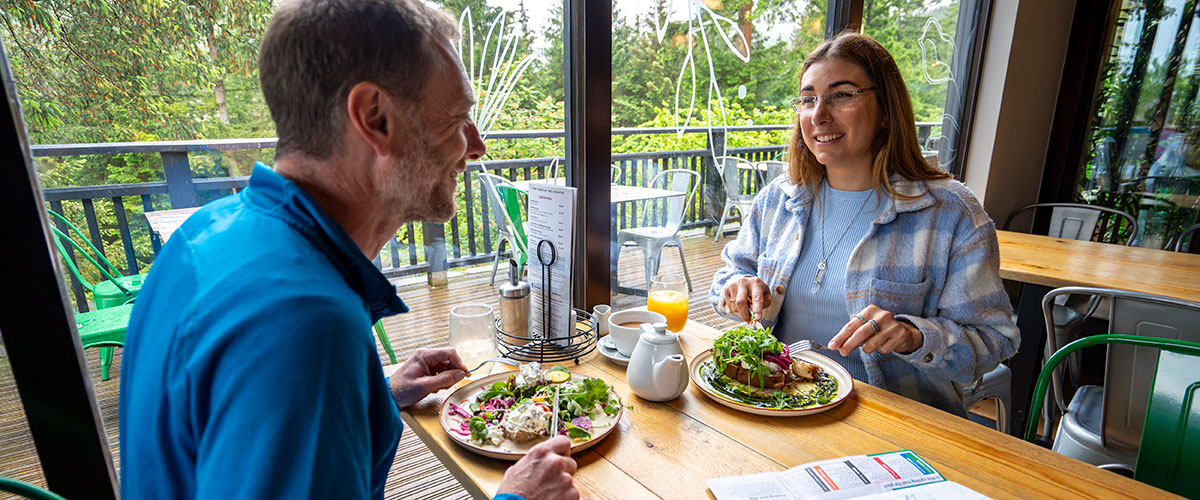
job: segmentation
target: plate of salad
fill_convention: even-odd
[[[740,411],[767,416],[797,416],[823,412],[843,402],[853,390],[853,380],[846,369],[831,359],[812,351],[793,353],[765,329],[739,326],[725,332],[715,340],[712,348],[696,356],[690,366],[690,377],[704,394],[718,403]]]
[[[518,460],[534,446],[558,433],[572,439],[572,453],[586,449],[605,437],[614,429],[623,412],[621,400],[609,384],[600,379],[576,375],[562,365],[544,369],[535,361],[520,366],[516,371],[491,375],[463,386],[450,395],[440,409],[440,423],[447,434],[458,444],[481,455],[506,460]],[[558,392],[559,429],[551,430],[555,393]]]

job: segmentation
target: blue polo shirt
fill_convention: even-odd
[[[380,317],[408,311],[392,286],[342,229],[300,187],[265,167],[256,167],[246,190],[208,204],[187,220],[163,247],[136,302],[127,335],[121,369],[120,432],[122,498],[381,498],[403,426],[383,374],[370,326]]]

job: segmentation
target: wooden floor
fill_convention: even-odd
[[[434,288],[427,287],[423,276],[397,281],[398,292],[412,311],[383,320],[389,339],[399,359],[404,360],[414,349],[447,346],[448,308],[455,303],[482,302],[498,307],[497,290],[488,283],[491,270],[489,266],[451,271],[449,286]],[[448,499],[467,498],[467,493],[414,434],[406,431],[403,436],[387,484],[386,497],[400,499]],[[0,475],[44,486],[44,480],[5,352],[0,344]],[[690,319],[720,328],[734,324],[717,316],[708,304],[707,295],[713,274],[721,266],[719,252],[733,238],[729,235],[718,242],[698,230],[685,234],[685,253],[692,282]],[[120,467],[118,444],[118,405],[121,352],[117,350],[110,380],[100,381],[97,349],[87,349],[85,357],[116,468]],[[644,289],[644,269],[641,251],[629,248],[622,253],[618,269],[622,285]],[[682,272],[678,252],[669,248],[664,251],[661,272]],[[614,294],[612,304],[615,310],[646,304],[645,298]],[[380,347],[381,362],[390,362]]]

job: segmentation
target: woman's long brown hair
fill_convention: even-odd
[[[893,57],[883,46],[870,37],[853,31],[846,31],[816,48],[805,60],[801,76],[814,64],[830,59],[840,59],[861,67],[868,76],[875,89],[873,93],[883,116],[885,125],[877,131],[871,147],[873,155],[872,176],[876,190],[883,190],[893,197],[912,198],[894,193],[888,180],[894,172],[910,180],[928,180],[950,178],[950,174],[926,163],[922,155],[917,136],[914,115],[908,91]],[[825,166],[819,163],[806,144],[797,113],[789,149],[789,173],[794,183],[809,186],[814,191],[826,173]]]

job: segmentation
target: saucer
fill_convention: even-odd
[[[617,349],[610,337],[605,337],[598,342],[597,351],[603,356],[619,365],[626,366],[631,358],[622,354]]]

